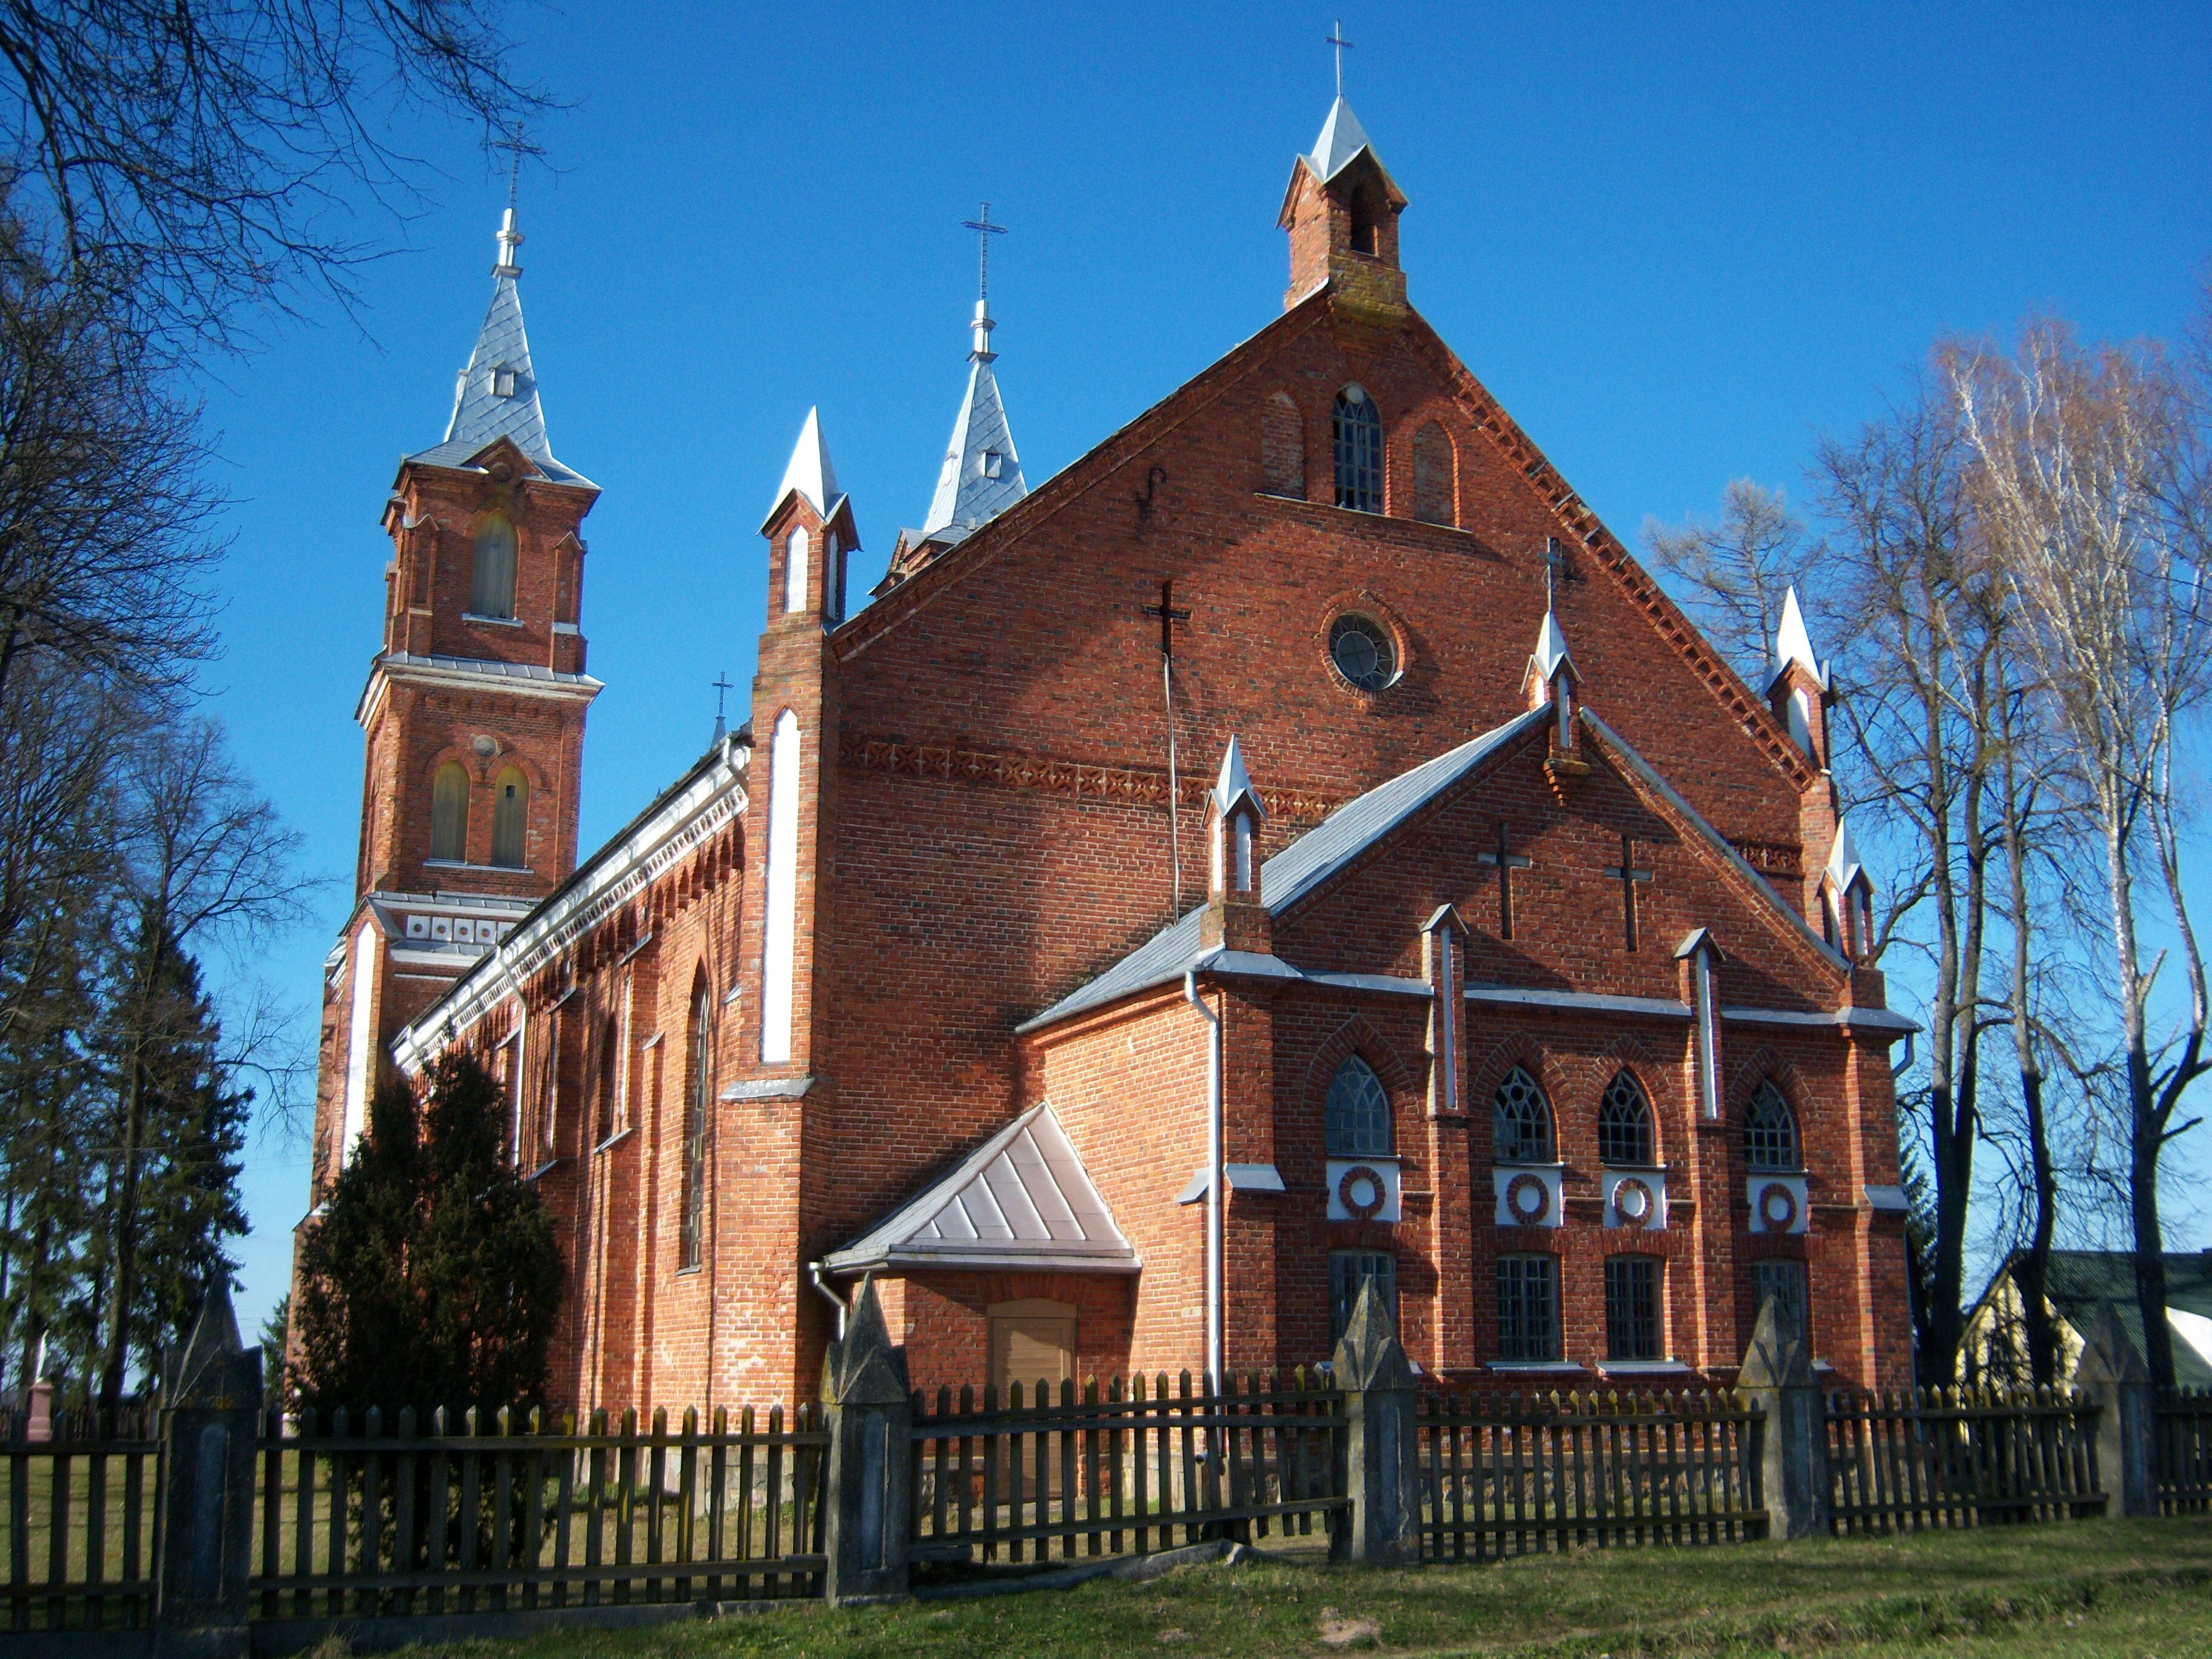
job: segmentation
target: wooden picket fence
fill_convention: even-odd
[[[1765,1535],[1766,1517],[1753,1480],[1761,1419],[1728,1395],[1708,1392],[1590,1393],[1534,1395],[1424,1395],[1416,1419],[1424,1559],[1478,1559],[1592,1546],[1722,1543]]]
[[[1839,1534],[2073,1519],[2106,1510],[2094,1467],[2095,1405],[2070,1389],[1981,1388],[1903,1392],[1835,1392],[1825,1402],[1832,1528]]]
[[[823,1567],[821,1491],[828,1436],[805,1406],[787,1424],[782,1407],[715,1410],[707,1428],[692,1408],[672,1431],[664,1409],[641,1432],[635,1413],[593,1413],[580,1430],[572,1413],[480,1422],[476,1413],[438,1413],[422,1425],[410,1408],[394,1416],[268,1418],[260,1437],[253,1609],[258,1619],[337,1619],[659,1602],[693,1602],[817,1595]]]
[[[1011,1385],[1002,1403],[996,1388],[939,1389],[933,1406],[917,1391],[911,1417],[914,1560],[988,1564],[1049,1559],[1056,1540],[1060,1558],[1143,1553],[1218,1536],[1310,1535],[1348,1506],[1332,1474],[1342,1431],[1341,1396],[1299,1370],[1249,1374],[1212,1392],[1183,1370],[1171,1389],[1168,1375],[1075,1382]]]
[[[81,1409],[54,1413],[52,1440],[31,1442],[27,1413],[0,1413],[7,1468],[4,1547],[0,1548],[8,1565],[6,1628],[12,1632],[145,1629],[150,1622],[160,1446],[153,1408],[131,1406],[114,1413]]]
[[[2173,1389],[2159,1397],[2156,1413],[2158,1494],[2160,1513],[2168,1516],[2212,1512],[2212,1388]]]

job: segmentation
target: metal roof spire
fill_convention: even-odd
[[[510,200],[495,238],[498,252],[493,295],[469,362],[457,378],[452,410],[442,441],[433,447],[408,455],[407,460],[464,469],[497,439],[508,438],[553,482],[588,485],[589,480],[556,460],[550,448],[520,300],[516,252],[523,240],[514,203],[523,145],[519,129],[512,143],[515,158],[510,173]]]
[[[994,324],[988,307],[988,259],[990,235],[1006,234],[1006,228],[992,222],[987,201],[977,220],[963,221],[963,227],[977,233],[979,246],[979,295],[971,324],[970,374],[930,507],[919,534],[920,538],[957,542],[1028,493],[991,365],[997,356],[989,343]]]
[[[821,428],[818,406],[811,407],[770,508],[771,514],[794,489],[807,501],[819,518],[827,520],[842,496]]]

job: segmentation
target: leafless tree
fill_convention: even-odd
[[[1976,1150],[1982,1133],[1981,1039],[1991,1021],[1985,988],[1996,825],[1990,816],[2001,747],[1994,726],[2004,683],[2002,607],[1992,604],[1962,479],[1967,452],[1943,401],[1917,379],[1900,400],[1850,438],[1823,441],[1813,471],[1822,514],[1835,531],[1820,591],[1830,625],[1840,637],[1838,713],[1849,738],[1835,758],[1854,810],[1873,814],[1899,862],[1885,899],[1877,954],[1909,953],[1923,963],[1929,979],[1927,1084],[1920,1093],[1935,1194],[1930,1291],[1921,1311],[1919,1361],[1924,1378],[1948,1382],[1958,1362]]]
[[[137,1200],[149,1066],[165,1039],[164,1020],[174,1014],[161,994],[177,953],[261,939],[303,919],[311,886],[297,872],[299,838],[232,767],[220,727],[208,720],[191,720],[149,732],[130,749],[117,779],[119,816],[129,827],[120,885],[125,919],[116,933],[121,947],[112,1006],[117,1061],[113,1190],[106,1206],[104,1317],[100,1402],[110,1409],[121,1401],[131,1354],[140,1225]]]
[[[1784,493],[1741,477],[1726,485],[1718,519],[1708,523],[1693,518],[1676,528],[1648,519],[1642,532],[1646,548],[1662,573],[1674,579],[1677,592],[1702,629],[1747,676],[1762,684],[1780,621],[1784,595],[1791,585],[1802,585],[1818,553],[1805,542],[1805,525],[1790,509]]]
[[[2184,822],[2175,763],[2184,724],[2212,687],[2212,576],[2206,532],[2212,501],[2202,414],[2185,380],[2157,350],[2083,346],[2064,325],[2044,321],[2025,329],[2014,352],[1959,351],[1947,370],[1951,391],[1975,454],[1974,491],[2095,830],[2105,881],[2106,967],[2120,1021],[2128,1115],[2130,1205],[2139,1303],[2154,1378],[2169,1387],[2173,1378],[2159,1202],[2159,1164],[2166,1146],[2194,1123],[2178,1120],[2187,1089],[2207,1069],[2208,986],[2181,880]],[[2185,982],[2171,1034],[2154,1034],[2153,1001],[2166,951],[2145,963],[2142,933],[2148,923],[2172,934]]]
[[[214,647],[210,580],[222,549],[211,524],[220,498],[205,481],[198,411],[149,358],[144,340],[120,302],[50,270],[3,198],[0,200],[0,708],[21,664],[35,657],[147,695],[170,691]]]
[[[155,349],[174,356],[240,345],[252,314],[317,285],[349,303],[351,272],[376,249],[356,231],[364,201],[400,215],[413,207],[422,167],[389,138],[391,115],[406,110],[454,112],[495,137],[548,102],[542,92],[517,80],[501,0],[0,0],[0,155],[36,193],[33,217],[72,281],[118,295]]]

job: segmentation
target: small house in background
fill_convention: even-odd
[[[2057,1319],[2063,1353],[2062,1375],[2071,1376],[2083,1349],[2082,1331],[2096,1319],[2103,1304],[2112,1304],[2137,1352],[2144,1352],[2142,1321],[2136,1302],[2134,1252],[2060,1250],[2051,1255],[2046,1297]],[[2025,1382],[2030,1376],[2020,1291],[2014,1276],[2022,1252],[2014,1252],[1995,1273],[1969,1316],[1960,1355],[1962,1382]],[[2167,1310],[2177,1385],[2212,1389],[2212,1251],[2166,1254]]]

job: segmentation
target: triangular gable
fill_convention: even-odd
[[[841,657],[851,658],[917,613],[945,589],[980,568],[1150,451],[1165,437],[1224,399],[1302,334],[1330,321],[1329,289],[1325,283],[945,553],[930,562],[837,628],[834,638]],[[1731,726],[1744,729],[1763,756],[1799,790],[1813,787],[1820,775],[1780,721],[1596,517],[1495,398],[1417,311],[1408,311],[1405,325],[1409,349],[1430,357],[1430,367],[1456,395],[1473,433],[1487,441],[1560,526],[1562,540],[1586,550],[1725,712]]]
[[[1270,916],[1278,916],[1322,886],[1488,760],[1550,720],[1552,711],[1547,706],[1531,710],[1355,798],[1261,866],[1261,893]],[[1201,908],[1187,915],[1098,975],[1018,1029],[1024,1034],[1070,1016],[1179,977],[1191,968],[1217,960],[1217,951],[1200,943]]]
[[[1630,784],[1653,806],[1702,844],[1717,862],[1725,866],[1754,900],[1754,908],[1795,945],[1809,950],[1830,971],[1847,975],[1850,964],[1763,876],[1759,874],[1725,838],[1629,744],[1586,706],[1580,712],[1581,720],[1613,756],[1626,765]]]
[[[1024,1113],[920,1194],[850,1245],[825,1257],[824,1267],[833,1273],[849,1273],[882,1267],[1000,1271],[1042,1270],[1133,1273],[1141,1266],[1135,1252],[1115,1222],[1048,1102]]]

